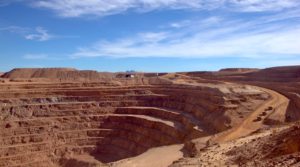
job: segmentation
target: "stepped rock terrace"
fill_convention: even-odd
[[[222,84],[211,86],[207,83],[195,85],[189,84],[180,84],[173,81],[166,82],[167,79],[153,78],[119,80],[116,82],[55,82],[51,83],[35,82],[26,83],[22,82],[7,82],[1,84],[0,95],[0,105],[1,109],[0,118],[0,166],[70,166],[107,165],[119,160],[139,155],[151,148],[176,144],[183,144],[197,138],[214,134],[225,130],[239,122],[256,107],[268,98],[267,94],[261,91],[238,85],[230,85]],[[234,114],[239,114],[238,119]],[[239,112],[245,110],[250,112]]]

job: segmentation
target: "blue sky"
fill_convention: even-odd
[[[300,0],[294,0],[162,0],[33,0],[0,0],[0,71],[6,71],[18,67],[74,67],[80,69],[89,69],[101,71],[124,71],[129,70],[161,72],[212,70],[228,67],[256,67],[261,68],[275,66],[300,64]]]

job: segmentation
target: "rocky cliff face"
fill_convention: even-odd
[[[56,84],[56,82],[42,83],[35,82],[27,83],[20,83],[8,82],[1,85],[0,92],[0,121],[0,166],[44,166],[95,165],[104,164],[141,154],[151,148],[155,147],[188,142],[193,139],[213,134],[227,129],[242,120],[241,116],[245,116],[250,113],[241,113],[246,107],[248,111],[254,110],[249,105],[256,106],[266,100],[263,92],[257,91],[250,92],[246,87],[222,85],[217,88],[206,83],[198,86],[172,83],[166,79],[154,77],[142,79],[138,78],[118,80],[120,85],[99,82],[91,83],[76,83],[69,82]],[[30,74],[17,75],[14,71],[5,77],[32,77],[50,76],[55,77],[60,76],[60,70],[41,71],[29,70]],[[82,161],[81,156],[91,156],[98,163]],[[67,73],[75,71],[71,69]]]
[[[226,154],[231,155],[235,155],[229,160],[233,163],[239,163],[243,166],[291,166],[295,165],[295,166],[299,165],[300,161],[300,137],[299,139],[300,131],[300,125],[293,125],[287,129],[279,130],[274,130],[269,134],[256,140],[253,140],[246,144],[242,146],[234,148]]]

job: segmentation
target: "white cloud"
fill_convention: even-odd
[[[37,27],[35,30],[36,32],[32,34],[29,34],[25,36],[25,39],[32,40],[41,41],[45,41],[49,40],[53,38],[53,36],[49,34],[47,30],[41,27]]]
[[[200,20],[181,21],[186,24],[172,29],[166,27],[164,32],[149,32],[139,33],[135,35],[111,41],[100,41],[89,47],[80,48],[76,53],[72,54],[71,58],[90,57],[99,57],[103,56],[114,57],[169,57],[189,58],[192,57],[196,58],[215,57],[249,57],[256,58],[268,56],[300,55],[300,42],[298,37],[300,36],[300,23],[288,24],[279,24],[275,18],[278,18],[278,14],[272,18],[272,16],[258,18],[254,20],[229,19],[218,17],[210,17]]]
[[[146,33],[142,33],[138,34],[138,38],[143,39],[140,41],[145,42],[158,42],[163,40],[167,38],[167,36],[168,36],[166,32],[148,32]]]
[[[50,34],[49,35],[48,30],[44,29],[46,28],[40,27],[36,27],[35,29],[26,27],[14,26],[10,26],[6,27],[0,27],[0,32],[3,31],[12,33],[17,34],[23,37],[28,40],[39,41],[46,41],[50,40],[54,38],[77,38],[77,36],[59,36]]]
[[[30,30],[29,28],[16,26],[9,26],[7,27],[2,27],[1,26],[0,31],[7,31],[11,33],[24,34],[29,32]]]
[[[33,6],[36,7],[47,8],[53,10],[63,17],[76,17],[84,15],[91,15],[102,16],[120,13],[128,10],[133,9],[141,12],[144,11],[149,11],[161,8],[181,9],[184,8],[196,8],[200,7],[198,1],[199,0],[191,0],[187,1],[179,0],[139,0],[141,1],[135,0],[109,0],[111,1],[103,0],[84,0],[86,1],[78,0],[41,0],[33,2]]]
[[[282,34],[274,33],[259,34],[252,36],[232,37],[232,38],[216,40],[215,41],[209,40],[202,40],[200,37],[188,38],[178,42],[159,43],[151,44],[147,43],[142,45],[136,45],[141,42],[128,39],[129,44],[123,41],[116,41],[109,43],[103,43],[101,42],[92,47],[81,49],[76,53],[71,56],[74,57],[97,57],[101,56],[122,57],[177,57],[181,58],[186,57],[202,58],[209,57],[256,57],[274,54],[300,54],[299,42],[297,36],[300,36],[300,29],[299,29],[280,33]]]
[[[241,11],[248,12],[253,12],[272,11],[276,11],[281,10],[287,8],[292,8],[299,7],[300,3],[298,0],[228,0],[229,6],[233,6],[232,7]]]
[[[154,10],[165,9],[173,9],[177,10],[181,9],[186,10],[205,10],[222,9],[234,11],[251,12],[272,11],[276,11],[288,8],[295,8],[300,7],[300,1],[296,0],[83,0],[37,0],[32,2],[32,6],[38,8],[44,8],[52,10],[62,17],[77,17],[89,15],[96,16],[104,16],[121,13],[128,11],[146,12]]]
[[[222,17],[218,16],[211,16],[211,17],[195,19],[192,20],[190,19],[170,23],[168,26],[164,26],[161,28],[175,28],[181,30],[179,29],[185,28],[189,28],[187,27],[194,28],[192,27],[199,29],[199,27],[203,28],[208,27],[210,27],[214,25],[218,25],[223,19]]]

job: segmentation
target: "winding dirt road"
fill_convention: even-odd
[[[252,133],[264,126],[264,120],[269,119],[271,119],[275,121],[283,122],[285,118],[286,109],[287,109],[289,103],[289,99],[282,95],[272,90],[260,87],[252,86],[263,91],[269,94],[270,95],[270,99],[259,107],[253,112],[239,125],[212,138],[212,141],[219,142],[224,142],[232,140],[246,136]]]
[[[263,91],[270,95],[269,99],[254,111],[242,122],[238,125],[226,131],[220,133],[212,137],[210,140],[214,142],[224,142],[240,138],[248,135],[256,131],[264,126],[265,119],[271,120],[271,122],[279,122],[283,123],[285,120],[286,111],[289,103],[289,99],[277,92],[272,90],[256,86],[246,85],[255,89]],[[177,74],[182,79],[172,82],[177,83],[192,84],[188,81],[195,80],[199,80],[196,78],[181,74]],[[165,76],[167,78],[172,77],[176,74],[169,74]],[[236,84],[238,83],[224,82],[222,83],[229,84]],[[206,79],[200,78],[201,81]],[[198,84],[194,82],[193,84]]]
[[[261,87],[246,85],[265,92],[271,96],[265,103],[260,106],[253,112],[242,122],[237,126],[231,129],[211,137],[210,141],[221,143],[234,140],[248,135],[263,127],[265,119],[270,119],[282,122],[284,121],[285,117],[286,110],[289,103],[289,99],[282,95],[272,90],[266,89]],[[116,166],[129,167],[133,166],[137,167],[148,166],[153,166],[164,167],[170,165],[174,161],[178,159],[183,157],[181,150],[184,145],[174,145],[172,146],[167,146],[155,148],[151,149],[144,153],[136,157],[128,159],[115,163]],[[181,75],[182,78],[173,81],[173,83],[182,84],[194,85],[198,85],[200,83],[194,82],[194,78],[189,77],[184,75]],[[164,157],[164,161],[155,161],[163,157]],[[174,77],[173,75],[169,75],[164,78]],[[236,83],[231,83],[223,82],[229,84],[234,84]],[[215,153],[212,157],[216,156]]]

